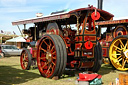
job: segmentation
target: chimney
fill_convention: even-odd
[[[103,0],[98,0],[98,9],[102,9],[103,4]]]

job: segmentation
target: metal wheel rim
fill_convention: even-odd
[[[26,70],[25,69],[27,68],[28,64],[28,55],[26,51],[23,51],[21,55],[21,56],[20,60],[22,69]]]
[[[57,60],[55,47],[54,43],[50,37],[45,37],[39,45],[39,49],[38,54],[39,52],[38,56],[40,57],[37,57],[37,59],[39,63],[38,65],[39,69],[44,77],[45,77],[49,78],[54,72],[56,65],[56,60]]]
[[[121,70],[123,71],[128,70],[128,65],[127,67],[128,61],[128,54],[127,56],[128,50],[128,39],[123,37],[118,37],[120,38],[115,39],[111,44],[109,51],[109,54],[110,60],[112,64],[116,69]]]

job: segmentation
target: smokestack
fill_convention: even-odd
[[[103,0],[98,0],[98,9],[102,9],[103,4]]]

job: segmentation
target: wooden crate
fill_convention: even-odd
[[[120,73],[119,76],[119,85],[128,85],[128,74],[126,74]]]

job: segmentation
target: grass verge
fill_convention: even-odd
[[[44,78],[41,76],[38,70],[39,69],[23,70],[21,69],[20,64],[20,57],[18,56],[14,56],[16,57],[9,57],[1,58],[0,61],[0,85],[28,85],[76,85],[75,82],[77,78],[77,76],[67,76],[69,75],[63,76],[65,77],[58,80],[55,80]],[[98,73],[102,75],[102,80],[104,84],[102,85],[107,85],[111,82],[114,82],[115,84],[115,78],[118,78],[118,74],[121,73],[125,73],[127,72],[116,71],[118,70],[113,70],[113,68],[109,65],[102,64],[102,66],[99,72]],[[79,71],[75,72],[76,74],[74,75],[78,75]]]

